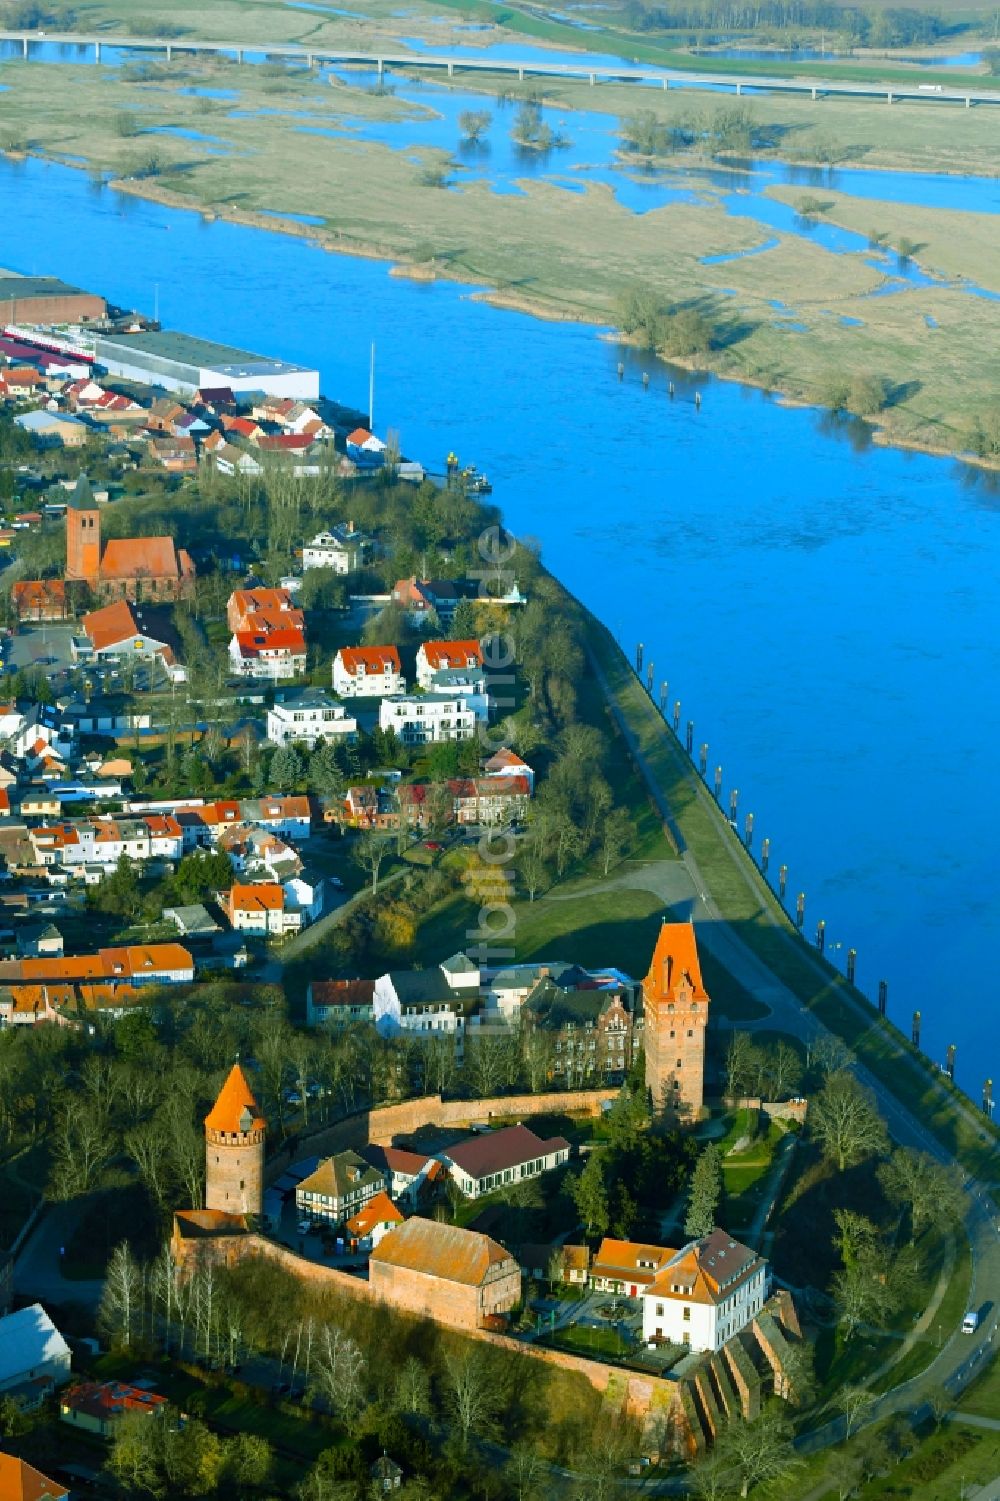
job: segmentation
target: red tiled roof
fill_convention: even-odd
[[[346,1221],[346,1228],[349,1234],[361,1238],[366,1238],[377,1225],[385,1223],[400,1224],[405,1220],[403,1215],[386,1192],[382,1190],[357,1213]]]
[[[426,642],[422,647],[428,666],[433,670],[452,669],[460,669],[468,666],[470,659],[478,666],[482,666],[482,654],[479,640],[462,640],[460,641],[448,641]]]
[[[382,1264],[405,1268],[459,1284],[481,1286],[492,1266],[516,1263],[504,1247],[485,1235],[441,1222],[414,1217],[388,1233],[372,1253],[370,1260],[372,1265]]]
[[[399,654],[395,645],[371,647],[344,647],[340,649],[339,655],[346,672],[353,674],[357,673],[381,675],[385,672],[399,674],[401,670]]]
[[[266,1123],[241,1066],[237,1062],[232,1067],[213,1106],[204,1123],[207,1128],[232,1134],[265,1129]]]
[[[180,573],[175,545],[172,537],[155,537],[110,539],[105,546],[100,572],[104,579],[162,578],[177,579]]]
[[[276,883],[263,882],[254,884],[246,884],[234,883],[227,894],[227,900],[230,911],[282,911],[284,906],[284,893],[282,887]]]
[[[49,1479],[25,1461],[8,1454],[0,1453],[0,1501],[64,1501],[68,1494],[67,1486]]]
[[[307,649],[304,635],[301,629],[287,628],[260,632],[245,630],[237,631],[236,638],[241,654],[251,656],[264,652],[279,652],[291,655],[303,655]]]

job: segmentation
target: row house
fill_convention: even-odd
[[[501,779],[486,778],[450,780],[447,785],[453,801],[455,819],[461,825],[492,825],[516,822],[526,817],[531,799],[531,787],[526,778],[510,777]]]
[[[353,828],[391,831],[399,828],[400,812],[396,789],[384,783],[377,785],[354,786],[348,788],[343,803],[343,822]]]
[[[270,423],[288,433],[306,435],[314,439],[331,436],[331,430],[323,420],[318,411],[307,403],[297,399],[266,396],[253,403],[250,415],[259,422]]]
[[[475,674],[481,674],[483,669],[483,657],[479,640],[469,639],[458,641],[435,641],[422,643],[416,655],[416,677],[418,686],[427,691],[431,691],[437,674],[447,670],[454,671],[465,671]]]
[[[393,645],[366,647],[346,647],[339,649],[332,663],[332,684],[334,692],[341,697],[383,697],[405,693],[406,685],[397,648]]]
[[[56,983],[142,986],[188,984],[194,980],[194,962],[191,953],[176,942],[100,949],[95,953],[54,958],[35,958],[14,961],[12,979],[17,983],[48,985]]]
[[[475,733],[477,716],[463,698],[395,695],[382,700],[379,713],[380,729],[393,731],[404,745],[410,746],[471,739]]]
[[[159,814],[140,819],[95,818],[35,828],[27,832],[38,864],[46,867],[96,865],[110,869],[117,865],[123,854],[131,861],[163,860],[178,861],[183,853],[184,841],[180,823],[172,816]]]
[[[267,830],[283,838],[292,838],[304,841],[310,837],[312,824],[312,810],[309,798],[304,795],[281,794],[241,800],[230,799],[204,803],[193,803],[177,810],[176,816],[182,832],[185,851],[214,846],[224,830],[244,825]]]

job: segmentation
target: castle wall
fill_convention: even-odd
[[[262,1213],[264,1174],[264,1131],[234,1135],[206,1130],[206,1182],[205,1205],[207,1209],[258,1216]]]

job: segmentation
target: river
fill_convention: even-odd
[[[638,379],[645,362],[583,328],[491,308],[454,284],[423,285],[388,276],[385,264],[325,253],[306,241],[189,215],[103,189],[70,167],[2,161],[0,184],[8,227],[1,259],[21,271],[46,271],[100,290],[117,303],[150,307],[156,283],[166,323],[321,367],[323,390],[346,403],[364,400],[370,340],[378,342],[377,427],[399,429],[405,451],[438,468],[449,448],[488,471],[509,524],[540,539],[546,563],[617,632],[630,654],[639,638],[715,763],[723,763],[725,795],[738,786],[740,817],[755,812],[755,841],[770,837],[772,869],[787,861],[790,893],[807,892],[806,929],[825,919],[828,954],[842,964],[848,946],[858,949],[858,981],[870,995],[887,978],[890,1014],[908,1031],[912,1009],[922,1009],[924,1047],[939,1061],[949,1041],[958,1044],[958,1076],[977,1100],[984,1075],[997,1067],[993,950],[1000,935],[996,842],[990,822],[998,792],[995,746],[1000,725],[996,582],[1000,564],[1000,489],[995,480],[954,462],[870,447],[864,430],[726,383],[674,374],[678,394],[669,401],[665,368],[652,369],[648,392]]]

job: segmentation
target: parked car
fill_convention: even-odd
[[[973,1309],[966,1312],[963,1319],[961,1328],[963,1333],[968,1334],[973,1334],[977,1331],[980,1321],[979,1310]]]

